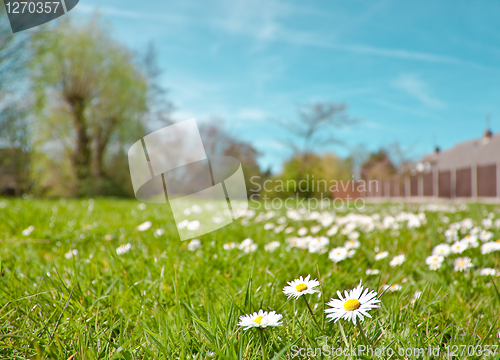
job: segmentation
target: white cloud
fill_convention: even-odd
[[[270,116],[268,113],[260,109],[256,108],[246,108],[239,110],[235,115],[236,118],[246,120],[264,120],[269,118]]]
[[[425,106],[440,108],[445,107],[445,105],[442,101],[431,95],[431,92],[425,82],[415,75],[411,74],[402,74],[393,81],[393,86],[408,93],[408,94],[422,102]]]

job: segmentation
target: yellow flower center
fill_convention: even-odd
[[[263,318],[263,316],[259,316],[253,321],[259,324],[261,324],[261,322]]]
[[[301,291],[307,290],[307,285],[305,284],[298,284],[297,286],[296,284],[296,290],[299,292],[303,292]]]
[[[357,299],[349,299],[351,300],[347,300],[344,304],[344,309],[348,311],[352,311],[355,310],[359,308],[361,304],[360,303]]]
[[[457,264],[460,266],[464,266],[464,262],[462,261],[461,261]]]

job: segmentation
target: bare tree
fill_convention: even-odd
[[[404,164],[414,161],[418,156],[415,152],[419,142],[418,140],[410,144],[402,145],[399,141],[395,141],[391,143],[384,148],[385,152],[389,155],[396,167],[398,167]]]
[[[173,121],[170,116],[174,108],[174,106],[167,96],[168,90],[159,82],[163,73],[162,69],[158,65],[158,55],[155,47],[153,43],[150,43],[147,48],[143,58],[144,73],[146,78],[147,86],[147,95],[146,99],[147,107],[147,112],[145,116],[147,125],[154,129],[173,124]]]
[[[294,151],[300,155],[303,160],[300,169],[305,170],[309,164],[309,154],[313,153],[316,149],[333,145],[340,145],[344,143],[336,136],[335,131],[341,127],[353,125],[359,121],[350,117],[347,112],[347,105],[343,103],[337,104],[330,102],[320,102],[312,104],[298,105],[298,117],[289,121],[277,121],[292,136],[299,139],[299,146],[292,145]],[[296,143],[292,139],[288,139],[286,144],[290,145]]]

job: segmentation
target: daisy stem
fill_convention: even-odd
[[[360,321],[358,317],[356,320],[357,325],[359,329],[364,342],[366,346],[370,346],[369,342],[363,329]]]
[[[302,297],[304,300],[310,313],[313,320],[319,330],[322,331],[322,329],[319,325],[310,306],[305,296],[302,296]]]
[[[258,329],[260,336],[261,343],[262,357],[263,360],[266,360],[266,345],[264,336],[264,332],[262,328],[258,328]]]
[[[339,326],[342,338],[344,342],[347,349],[350,349],[349,343],[348,342],[342,325],[340,321],[338,321]]]

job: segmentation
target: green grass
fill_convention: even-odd
[[[478,276],[478,269],[484,267],[500,268],[500,252],[481,255],[479,248],[466,250],[463,255],[470,257],[476,267],[465,273],[453,272],[453,255],[446,259],[444,267],[434,272],[428,269],[425,260],[435,245],[444,242],[442,215],[448,216],[451,222],[470,217],[477,226],[489,211],[499,212],[496,206],[475,204],[454,213],[426,212],[427,225],[414,229],[401,228],[398,235],[388,230],[360,231],[361,246],[354,257],[334,265],[327,254],[313,254],[301,249],[286,249],[286,234],[263,230],[264,222],[243,226],[238,222],[201,237],[203,247],[193,252],[187,250],[187,242],[180,242],[168,207],[148,204],[146,210],[139,210],[137,201],[97,199],[90,208],[88,200],[22,200],[0,199],[0,359],[207,359],[213,351],[213,359],[261,359],[259,333],[254,329],[243,331],[237,324],[241,315],[262,309],[283,313],[284,326],[264,330],[268,358],[292,358],[293,348],[345,347],[338,325],[324,321],[323,304],[336,296],[336,290],[351,289],[362,279],[363,285],[380,292],[383,284],[401,283],[402,291],[382,293],[382,307],[371,312],[373,318],[363,321],[363,327],[373,348],[391,347],[396,353],[393,357],[355,357],[362,358],[404,359],[396,354],[402,349],[440,347],[440,358],[445,358],[446,346],[472,346],[499,345],[500,295],[496,292],[493,279],[500,291],[500,278]],[[308,300],[322,329],[317,329],[302,299],[288,301],[281,291],[287,282],[307,273],[321,280],[322,296],[309,295]],[[221,246],[228,241],[240,242],[249,236],[259,245],[258,251],[248,254],[236,249],[226,252]],[[352,324],[342,323],[348,340],[353,347],[364,344],[359,332]],[[367,206],[366,213],[386,214],[400,210],[392,205]],[[393,255],[405,253],[408,259],[399,267],[391,268],[388,264]],[[469,356],[459,347],[455,359],[500,358],[500,348],[493,357]],[[389,252],[389,257],[378,262],[373,261],[375,245]],[[281,241],[281,247],[273,253],[264,251],[264,244],[274,240]],[[330,248],[342,245],[347,238],[339,233],[331,238]],[[132,245],[131,251],[119,256],[115,253],[117,246],[128,243]],[[154,224],[149,230],[139,233],[136,226],[148,220]],[[289,222],[294,227],[315,225],[317,221]],[[376,276],[365,276],[366,268],[377,268],[381,273]],[[297,358],[346,358],[342,356],[300,356]],[[78,249],[78,255],[68,259],[64,255],[72,249]],[[28,236],[23,236],[22,231],[31,225],[36,229]],[[424,292],[416,302],[411,301],[416,290]],[[438,358],[426,355],[405,357],[409,359]],[[162,236],[154,237],[157,227],[166,230]],[[500,237],[499,230],[494,228],[494,240]],[[419,211],[410,205],[409,211]],[[268,220],[276,223],[277,216]]]

